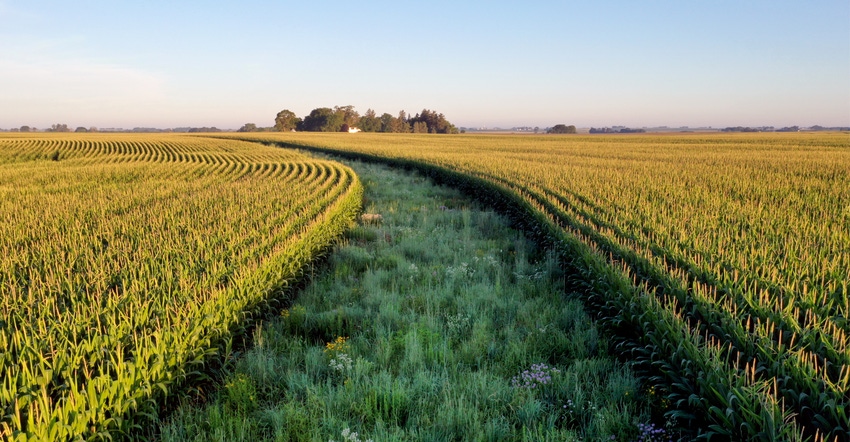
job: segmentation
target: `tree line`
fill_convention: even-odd
[[[574,125],[556,124],[556,125],[546,130],[546,134],[576,134],[577,130]],[[535,134],[537,129],[535,128]]]
[[[43,130],[46,132],[72,132],[72,131],[67,124],[54,124],[49,128]],[[10,130],[13,132],[36,132],[39,130],[35,127],[33,127],[26,125],[24,125],[19,128],[14,128]],[[82,127],[77,127],[73,132],[96,132],[98,128],[94,127],[88,128]]]
[[[647,130],[640,128],[630,128],[626,127],[620,128],[610,128],[606,127],[602,128],[598,128],[590,127],[589,133],[593,134],[597,134],[624,133],[645,133]]]
[[[73,130],[66,124],[54,124],[49,128],[42,129],[41,132],[60,132],[65,133],[69,132],[84,133],[104,132],[117,133],[198,133],[221,132],[223,130],[216,127],[180,127],[163,129],[150,127],[136,127],[132,129],[115,129],[109,128],[101,130],[93,126],[88,128],[80,126]],[[12,128],[8,132],[21,132],[25,133],[32,132],[40,132],[38,128],[25,125],[18,128]]]
[[[369,109],[361,116],[352,105],[347,106],[323,107],[314,109],[306,116],[302,118],[298,117],[295,113],[287,109],[280,111],[275,118],[273,127],[267,128],[261,128],[252,123],[245,124],[238,131],[243,132],[272,131],[348,132],[350,130],[358,130],[364,132],[409,133],[431,133],[454,134],[459,133],[458,129],[446,119],[442,113],[426,109],[412,116],[408,115],[404,110],[400,111],[396,117],[386,112],[379,116],[373,109]]]

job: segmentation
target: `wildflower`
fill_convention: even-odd
[[[339,336],[333,341],[326,344],[325,353],[332,357],[338,353],[348,353],[350,346],[348,342],[348,337]]]
[[[341,434],[343,437],[342,442],[374,442],[370,439],[366,439],[365,441],[361,441],[357,432],[352,432],[349,428],[345,428]],[[331,440],[328,442],[335,442],[337,441]]]
[[[541,363],[539,364],[533,364],[530,370],[526,370],[512,378],[512,387],[517,388],[534,389],[539,386],[546,385],[552,382],[552,375],[555,374],[560,373],[560,370],[546,365],[546,364]]]
[[[651,423],[649,424],[638,424],[639,435],[637,441],[640,442],[662,442],[666,440],[671,441],[673,437],[668,437],[665,429],[658,427],[655,424]]]
[[[446,268],[446,272],[447,276],[452,277],[470,277],[474,275],[475,271],[468,263],[463,262],[456,267],[450,266]]]
[[[470,316],[466,314],[460,313],[455,314],[457,315],[446,315],[446,325],[450,332],[455,332],[459,333],[467,328],[470,322]]]
[[[330,360],[329,365],[332,370],[339,372],[343,372],[351,370],[353,366],[353,361],[350,356],[345,353],[340,353]]]

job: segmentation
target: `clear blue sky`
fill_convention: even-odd
[[[850,1],[652,1],[402,2],[394,1],[232,1],[0,0],[0,129],[28,125],[43,128],[59,122],[70,126],[133,127],[214,126],[233,129],[249,122],[268,127],[279,110],[290,109],[302,117],[318,106],[354,105],[361,114],[371,107],[379,113],[418,112],[425,108],[441,112],[457,126],[548,126],[560,123],[588,126],[609,126],[850,125]]]

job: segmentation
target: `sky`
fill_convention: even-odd
[[[627,1],[444,1],[414,2],[317,0],[313,1],[250,0],[240,1],[0,0],[0,128],[65,124],[71,127],[215,127],[233,130],[248,122],[271,127],[278,111],[288,109],[303,117],[314,108],[353,105],[361,114],[371,107],[377,114],[437,110],[458,127],[495,127],[573,125],[578,127],[731,126],[850,126],[850,2],[846,0],[802,1],[661,0]]]

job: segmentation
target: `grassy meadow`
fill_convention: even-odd
[[[609,347],[575,295],[564,296],[564,276],[553,254],[540,249],[508,226],[507,220],[450,189],[435,186],[426,179],[380,166],[350,163],[365,185],[365,213],[381,215],[381,222],[364,221],[349,231],[309,286],[275,319],[264,321],[254,332],[254,346],[239,358],[211,403],[179,409],[162,429],[162,441],[391,441],[428,440],[629,441],[654,434],[656,441],[669,430],[651,423],[650,405],[661,406],[653,390],[645,390],[630,368],[609,355]]]
[[[184,385],[203,379],[205,363],[226,353],[231,337],[264,305],[299,279],[305,267],[326,250],[354,218],[361,205],[362,187],[354,172],[340,164],[246,142],[174,136],[91,134],[1,135],[0,140],[0,312],[0,439],[22,441],[127,439],[154,420],[164,400]]]
[[[850,351],[848,347],[850,324],[850,135],[843,133],[642,135],[626,136],[445,136],[287,133],[237,135],[245,139],[309,149],[418,169],[508,214],[537,238],[557,249],[570,286],[583,288],[585,301],[602,320],[603,325],[619,337],[616,351],[639,363],[671,405],[667,415],[705,437],[770,440],[845,440],[850,438]]]

